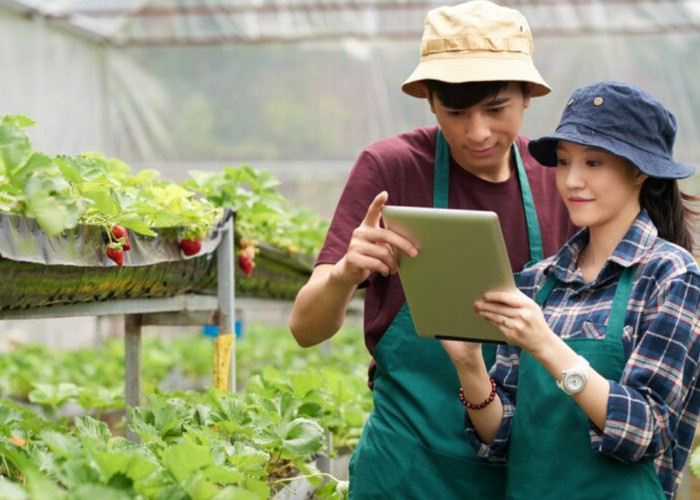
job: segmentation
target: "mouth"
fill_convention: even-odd
[[[477,158],[483,158],[487,157],[492,154],[492,153],[494,149],[495,148],[491,147],[490,148],[478,149],[474,149],[468,148],[469,154]]]
[[[570,197],[569,196],[568,201],[573,204],[584,204],[593,201],[592,199],[583,198],[579,197]]]

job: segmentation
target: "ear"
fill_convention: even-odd
[[[633,182],[635,186],[639,186],[641,187],[648,177],[649,176],[645,174],[638,170],[636,170],[636,173]]]

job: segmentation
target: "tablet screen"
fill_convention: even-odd
[[[416,330],[421,337],[442,338],[505,344],[507,339],[498,328],[476,314],[473,309],[473,302],[488,290],[515,288],[515,283],[498,218],[496,212],[419,207],[385,206],[383,210],[383,219],[386,227],[413,241],[419,249],[419,254],[413,259],[404,254],[400,256],[399,275]]]

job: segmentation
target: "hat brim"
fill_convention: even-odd
[[[536,97],[548,94],[551,90],[529,58],[518,58],[458,57],[442,57],[422,60],[414,71],[402,85],[402,90],[409,95],[420,98],[426,98],[424,86],[419,83],[425,80],[435,80],[450,83],[461,83],[495,81],[521,81],[533,84],[531,96]]]
[[[556,147],[559,141],[565,141],[588,147],[594,147],[628,160],[642,172],[650,177],[666,179],[680,179],[692,176],[696,170],[694,166],[673,161],[668,158],[653,154],[615,138],[595,131],[587,127],[573,123],[558,126],[553,134],[529,142],[528,149],[531,155],[542,165],[552,167],[557,165]]]

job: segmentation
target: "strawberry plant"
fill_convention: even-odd
[[[329,222],[308,210],[292,206],[276,189],[280,182],[264,170],[257,170],[246,164],[237,167],[225,166],[221,172],[190,171],[190,178],[182,183],[184,187],[203,196],[217,207],[233,207],[237,212],[235,226],[241,249],[245,250],[247,245],[255,248],[257,241],[263,241],[291,255],[299,253],[315,256],[323,243]],[[254,262],[254,253],[244,253],[249,258],[239,263],[244,272],[249,268],[247,261]]]
[[[52,237],[81,223],[101,225],[107,237],[107,246],[112,249],[110,258],[119,264],[123,257],[118,251],[129,251],[130,245],[127,229],[148,236],[156,236],[155,229],[177,228],[184,237],[202,239],[208,235],[214,223],[222,217],[223,211],[195,193],[169,181],[160,180],[158,172],[146,169],[133,175],[129,166],[118,159],[107,158],[98,153],[86,153],[76,156],[58,155],[53,157],[34,151],[24,128],[35,123],[23,116],[9,115],[0,118],[0,210],[35,218],[42,229]]]
[[[303,478],[315,488],[314,498],[345,499],[347,483],[318,471],[311,460],[324,449],[325,434],[332,431],[336,448],[352,447],[371,404],[365,384],[366,355],[358,330],[347,329],[331,339],[329,349],[313,348],[300,352],[286,329],[252,326],[237,345],[241,363],[237,365],[244,388],[237,395],[213,389],[202,391],[159,391],[152,377],[162,378],[175,366],[201,374],[210,373],[211,340],[189,336],[167,341],[145,337],[143,348],[143,365],[148,405],[131,409],[129,427],[140,437],[141,443],[131,443],[99,419],[100,411],[93,416],[57,417],[61,406],[72,401],[87,409],[123,408],[123,344],[117,339],[109,340],[100,351],[89,349],[53,354],[44,346],[22,346],[0,358],[0,388],[31,386],[28,399],[45,408],[45,417],[12,400],[0,400],[0,472],[6,479],[0,482],[0,498],[93,498],[96,493],[116,498],[234,498],[266,499]],[[22,376],[26,382],[13,383],[9,380]],[[26,361],[22,371],[14,367],[22,361]],[[263,346],[274,349],[266,353]]]

